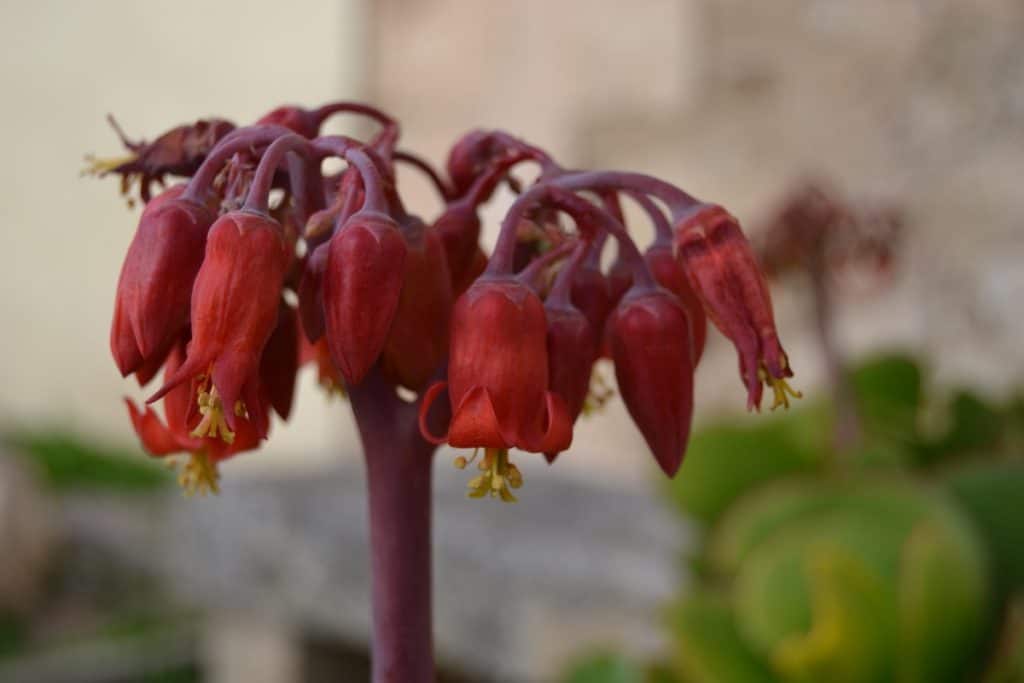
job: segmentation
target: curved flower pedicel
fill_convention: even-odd
[[[238,127],[217,118],[175,128],[147,145],[127,142],[132,158],[93,164],[96,174],[119,174],[126,192],[138,181],[140,199],[147,203],[121,271],[109,339],[118,370],[145,384],[162,371],[164,384],[145,407],[128,400],[130,419],[145,449],[156,457],[187,453],[180,479],[190,493],[219,490],[219,463],[266,440],[274,413],[286,420],[292,413],[296,371],[301,363],[314,362],[323,387],[350,400],[366,455],[373,571],[373,680],[425,683],[434,680],[430,617],[430,471],[433,452],[441,442],[475,452],[455,459],[464,468],[484,450],[467,495],[513,502],[523,476],[509,458],[512,448],[543,454],[551,463],[571,446],[575,421],[608,394],[594,369],[598,357],[611,359],[624,404],[660,468],[673,477],[685,456],[694,400],[693,376],[704,346],[707,316],[737,347],[749,407],[759,407],[764,383],[771,385],[778,405],[797,395],[785,381],[793,372],[779,342],[765,280],[735,219],[718,206],[702,203],[669,183],[637,173],[566,171],[543,150],[501,131],[476,130],[454,143],[443,174],[415,152],[398,146],[400,128],[394,117],[362,103],[333,102],[311,110],[291,105],[274,108],[252,125]],[[423,221],[406,211],[394,167],[401,162],[425,174],[444,203],[442,212]],[[497,244],[488,254],[481,243],[481,208],[503,182],[520,195],[503,218]],[[380,125],[369,141],[319,134],[325,118],[342,113],[364,116]],[[621,203],[636,201],[654,228],[655,240],[641,249],[629,235]],[[170,175],[189,179],[151,199],[150,185]],[[522,163],[540,166],[537,178],[526,184],[514,175]],[[322,162],[331,157],[346,164],[341,171],[325,175]],[[610,239],[619,251],[610,268],[601,258]]]

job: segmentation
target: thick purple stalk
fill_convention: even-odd
[[[419,436],[415,407],[406,404],[396,397],[394,390],[375,369],[357,386],[350,388],[350,396],[367,463],[372,582],[373,628],[372,643],[372,683],[433,683],[434,673],[431,603],[432,588],[431,571],[431,472],[434,447]]]

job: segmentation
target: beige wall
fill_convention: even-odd
[[[126,440],[133,438],[120,396],[141,394],[131,382],[120,380],[108,353],[107,338],[116,277],[138,216],[117,196],[116,181],[78,178],[84,153],[119,154],[118,143],[103,117],[113,111],[130,135],[150,135],[182,122],[214,114],[245,123],[282,101],[313,104],[332,98],[359,96],[364,86],[363,6],[361,0],[298,0],[286,3],[190,0],[170,2],[25,0],[0,6],[0,90],[3,94],[1,139],[5,156],[0,168],[0,254],[6,256],[0,270],[0,420],[45,420],[101,432]],[[346,412],[314,395],[307,375],[296,422],[275,435],[274,450],[324,453],[339,434],[349,431]],[[262,454],[245,459],[252,467],[271,460]]]

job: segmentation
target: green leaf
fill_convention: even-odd
[[[671,498],[683,512],[705,522],[712,522],[739,496],[764,482],[794,473],[818,471],[824,459],[823,450],[829,434],[827,410],[820,406],[812,406],[789,414],[768,418],[751,417],[738,424],[720,424],[707,427],[693,435],[680,471],[668,485]]]
[[[708,593],[698,593],[688,597],[672,610],[670,622],[676,644],[673,660],[683,680],[699,683],[772,683],[774,679],[763,662],[759,660],[741,639],[736,629],[733,616],[725,599]]]
[[[920,368],[912,357],[901,354],[888,354],[875,357],[859,364],[850,377],[857,400],[858,409],[867,436],[901,440],[912,440],[916,437],[918,413],[922,403],[922,381]]]
[[[607,652],[601,652],[584,656],[571,664],[562,679],[563,683],[645,683],[645,676],[643,667],[634,661],[619,654]]]
[[[1,438],[14,454],[23,456],[38,467],[49,484],[56,489],[93,488],[146,491],[164,486],[172,480],[168,472],[149,458],[139,453],[95,443],[83,437],[59,430],[45,431],[26,431],[7,434]]]
[[[1024,514],[1021,509],[1024,498],[1024,463],[977,463],[966,466],[950,474],[948,480],[949,488],[980,532],[987,546],[993,560],[995,575],[1000,592],[1024,589]]]
[[[914,528],[904,548],[899,586],[899,621],[897,679],[900,683],[950,683],[966,680],[970,670],[978,665],[975,655],[980,651],[989,616],[987,570],[981,542],[963,520],[949,514],[940,519],[926,520]]]

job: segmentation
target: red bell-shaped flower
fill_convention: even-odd
[[[437,233],[417,219],[412,218],[404,230],[407,247],[404,278],[397,309],[381,357],[381,366],[385,376],[396,383],[417,392],[425,386],[447,355],[449,339],[449,326],[453,301],[450,276],[443,247]]]
[[[439,442],[446,440],[453,446],[504,449],[515,447],[534,452],[557,452],[569,447],[572,436],[572,425],[564,399],[548,389],[547,335],[543,304],[531,289],[514,278],[479,278],[458,300],[453,311],[450,362],[447,383],[453,418],[446,437],[436,438],[427,433],[425,417],[433,400],[445,388],[445,383],[434,384],[428,391],[421,406],[421,430],[426,438]]]
[[[741,376],[748,390],[748,408],[760,407],[764,382],[770,384],[774,392],[774,407],[788,404],[789,396],[800,396],[784,381],[793,374],[778,338],[768,288],[753,252],[736,219],[718,205],[704,205],[682,218],[674,227],[677,258],[707,314],[723,334],[732,341],[738,352]]]
[[[157,356],[163,357],[189,324],[190,299],[193,282],[202,262],[207,233],[215,218],[215,214],[203,205],[179,197],[185,186],[177,186],[162,194],[146,207],[123,264],[118,284],[110,340],[111,350],[119,370],[125,376],[141,368],[144,360]]]
[[[575,307],[584,314],[594,334],[600,335],[609,314],[614,304],[611,298],[608,281],[604,275],[597,266],[584,262],[576,271],[572,282],[571,299]]]
[[[264,408],[260,395],[259,366],[264,349],[277,323],[282,283],[289,259],[278,225],[267,216],[237,210],[220,217],[210,230],[204,259],[193,288],[191,311],[192,338],[186,360],[176,372],[169,376],[164,386],[150,401],[156,400],[181,383],[198,378],[209,380],[212,409],[217,415],[210,428],[217,429],[221,418],[232,431],[238,428],[238,418],[248,415],[248,419],[258,425],[265,422],[262,412]]]
[[[659,284],[677,297],[687,313],[691,325],[694,365],[699,363],[706,343],[707,327],[707,319],[700,301],[694,292],[682,268],[674,257],[670,246],[656,243],[645,251],[644,257],[648,267]]]
[[[267,394],[270,404],[282,419],[287,420],[290,414],[294,396],[296,378],[299,362],[299,325],[295,309],[281,301],[279,308],[277,323],[264,349],[260,363],[260,375],[262,385]]]
[[[237,432],[226,431],[222,434],[209,435],[206,429],[210,414],[209,392],[204,393],[203,381],[178,384],[168,391],[163,400],[165,423],[151,406],[146,406],[140,410],[129,398],[125,400],[133,426],[145,450],[155,457],[187,452],[191,454],[179,475],[179,480],[188,493],[218,491],[217,463],[241,452],[257,448],[262,434],[266,434],[269,425],[247,421],[240,423]],[[184,343],[180,342],[169,351],[164,377],[169,378],[177,372],[185,358]],[[205,402],[196,403],[197,396]]]
[[[628,291],[608,320],[608,338],[620,391],[629,412],[663,471],[673,477],[682,462],[689,434],[693,407],[693,360],[689,320],[683,306],[664,289],[634,289]]]
[[[407,247],[394,221],[383,213],[360,211],[353,215],[330,241],[322,286],[328,345],[339,369],[348,383],[358,384],[380,356],[396,313],[402,288]]]
[[[572,304],[552,305],[550,298],[545,307],[548,328],[547,339],[550,390],[565,400],[570,421],[574,423],[582,411],[588,393],[593,366],[598,354],[598,338],[585,315]],[[546,451],[549,462],[553,461],[557,451]]]
[[[434,227],[443,245],[454,289],[465,282],[463,290],[468,287],[470,273],[474,270],[474,266],[479,250],[479,242],[481,227],[480,219],[474,205],[468,201],[459,200],[450,204],[435,222]]]
[[[325,242],[314,249],[304,263],[297,294],[299,302],[299,316],[306,338],[313,342],[319,341],[323,336],[325,329],[325,315],[324,311],[322,283],[327,261],[329,243]]]

